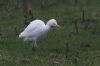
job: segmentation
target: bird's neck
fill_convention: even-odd
[[[49,25],[46,25],[46,29],[48,32],[51,28]]]

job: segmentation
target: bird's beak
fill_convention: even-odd
[[[61,29],[61,26],[60,25],[56,25],[57,29]]]

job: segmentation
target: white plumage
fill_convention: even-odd
[[[36,47],[37,47],[37,43],[36,42],[39,37],[40,39],[40,37],[45,35],[51,28],[56,27],[61,27],[56,23],[58,22],[54,19],[52,19],[48,21],[46,25],[42,20],[35,20],[31,22],[30,23],[25,29],[24,31],[20,33],[19,38],[23,38],[25,42],[26,41],[33,41],[34,43],[33,44],[33,48]]]

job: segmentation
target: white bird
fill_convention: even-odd
[[[25,29],[24,31],[19,34],[19,38],[23,38],[25,42],[26,41],[33,41],[32,49],[33,48],[34,50],[35,47],[39,47],[37,45],[37,41],[40,37],[46,35],[44,34],[48,33],[49,30],[55,27],[59,27],[60,29],[60,26],[58,25],[56,20],[54,19],[50,19],[47,23],[46,25],[42,20],[35,19],[37,20],[34,20],[31,22],[30,23]]]

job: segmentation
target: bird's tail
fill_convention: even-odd
[[[19,38],[24,38],[24,36],[23,32],[19,34]]]

